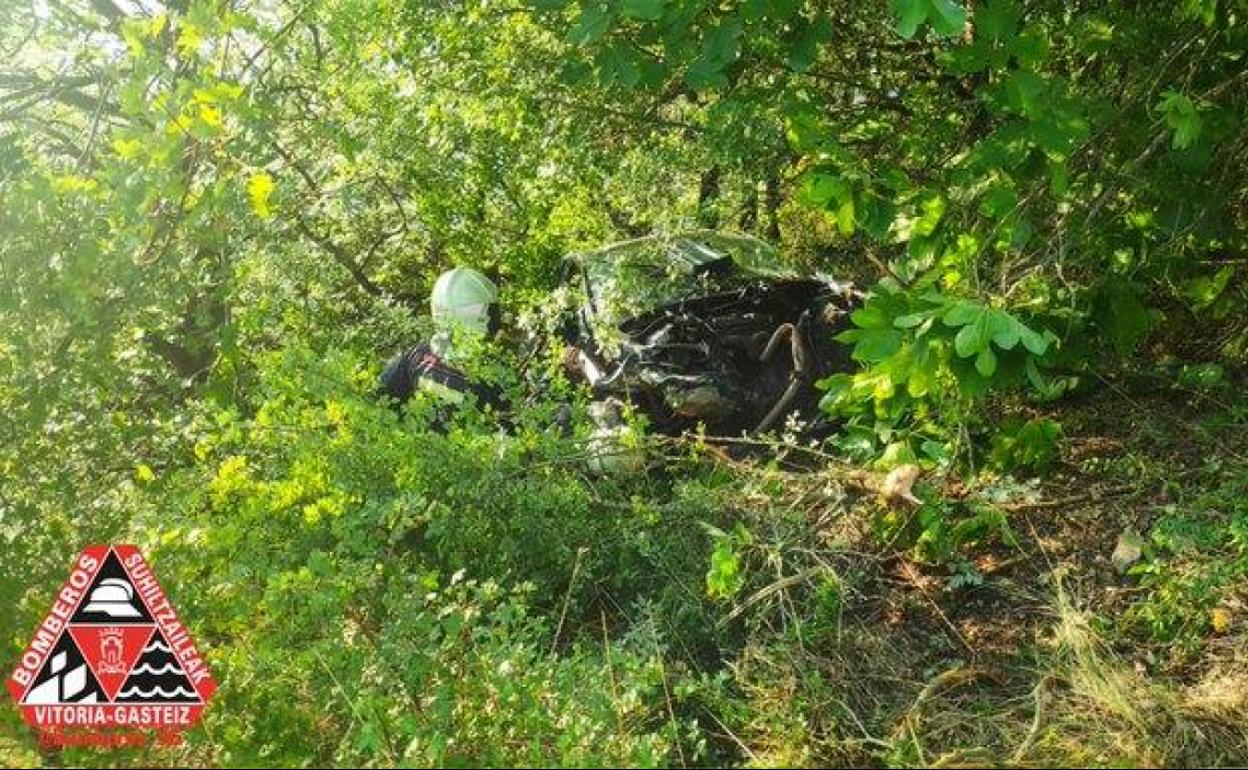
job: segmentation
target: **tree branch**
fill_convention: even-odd
[[[339,245],[322,235],[315,232],[306,221],[301,213],[296,211],[294,214],[296,227],[303,235],[326,251],[339,265],[346,269],[359,286],[367,293],[375,297],[381,297],[385,295],[380,287],[376,285]]]

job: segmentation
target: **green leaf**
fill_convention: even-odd
[[[777,22],[788,22],[797,12],[803,4],[803,0],[748,0],[747,5],[753,5],[757,7],[756,16],[765,17]]]
[[[852,235],[855,230],[855,213],[854,202],[852,196],[846,195],[843,199],[835,212],[838,228],[842,235]]]
[[[1179,384],[1188,387],[1210,389],[1224,386],[1226,382],[1225,369],[1220,363],[1208,363],[1184,365],[1179,373],[1178,380]]]
[[[856,326],[864,328],[888,329],[893,328],[893,317],[904,314],[908,307],[905,298],[884,291],[880,291],[868,298],[864,305],[856,310],[851,315],[851,320]]]
[[[912,328],[918,326],[928,319],[932,317],[930,312],[924,311],[917,312],[901,316],[894,319],[893,324],[896,328]]]
[[[810,172],[803,177],[798,193],[800,200],[808,205],[816,207],[824,207],[834,200],[842,200],[849,196],[849,186],[843,179],[821,172]]]
[[[790,112],[785,118],[786,138],[793,149],[801,153],[812,153],[831,142],[830,132],[827,127],[818,116],[808,109],[803,108]]]
[[[122,158],[126,160],[133,160],[139,157],[145,149],[144,143],[139,139],[129,139],[118,137],[113,140],[112,145],[117,154]]]
[[[858,219],[866,233],[871,237],[878,240],[886,239],[892,227],[896,213],[895,207],[890,199],[873,192],[867,191],[862,195],[860,203],[860,211]]]
[[[1163,99],[1156,108],[1163,114],[1166,123],[1174,132],[1172,146],[1176,149],[1186,149],[1194,143],[1201,132],[1203,121],[1195,104],[1185,95],[1172,91],[1168,91],[1163,94]]]
[[[945,199],[937,194],[929,194],[922,201],[920,205],[922,213],[915,222],[913,228],[913,235],[923,236],[932,235],[942,218],[945,211]]]
[[[940,34],[947,36],[957,35],[963,31],[966,20],[965,8],[959,3],[952,0],[930,0],[932,8],[936,10],[934,14],[929,13],[929,18],[935,30]]]
[[[791,69],[797,72],[806,72],[813,64],[817,56],[819,45],[831,38],[833,30],[832,24],[826,14],[820,13],[813,22],[803,21],[798,27],[795,39],[790,48],[788,58],[788,64]]]
[[[639,20],[654,21],[660,19],[663,15],[665,0],[623,0],[621,7],[621,14],[626,17]]]
[[[1058,455],[1058,442],[1062,435],[1061,423],[1045,418],[1034,418],[1023,423],[1016,420],[1007,421],[991,440],[990,462],[1005,470],[1015,470],[1021,468],[1041,470],[1048,466]]]
[[[917,346],[913,354],[906,384],[907,394],[915,398],[922,398],[932,391],[937,383],[937,365],[929,345]]]
[[[940,65],[953,74],[963,76],[979,72],[989,67],[992,62],[992,53],[984,41],[978,40],[970,44],[958,46],[950,50],[937,54]]]
[[[990,377],[995,373],[997,366],[997,359],[990,346],[985,348],[976,356],[975,366],[977,371],[984,377]]]
[[[744,583],[744,577],[741,573],[741,560],[733,545],[732,538],[722,538],[716,545],[711,556],[711,564],[706,576],[707,592],[712,599],[727,600],[740,591]]]
[[[1152,328],[1154,317],[1143,303],[1136,289],[1122,280],[1105,283],[1097,293],[1094,317],[1101,330],[1108,335],[1116,353],[1123,355],[1130,353],[1139,344]],[[1024,345],[1027,340],[1024,336]]]
[[[999,41],[1014,36],[1021,14],[1014,0],[989,0],[984,7],[976,11],[974,19],[976,36],[992,41]]]
[[[1049,43],[1043,32],[1036,28],[1028,28],[1021,34],[1007,41],[1006,48],[1011,55],[1015,57],[1020,65],[1026,67],[1034,67],[1039,64],[1047,57],[1049,50]]]
[[[718,69],[722,69],[736,60],[740,51],[740,39],[743,31],[740,21],[730,17],[719,24],[708,33],[703,42],[702,56]]]
[[[1069,187],[1069,170],[1066,161],[1050,160],[1048,165],[1050,176],[1050,191],[1054,197],[1059,198],[1064,197]]]
[[[949,326],[962,326],[972,322],[982,314],[983,310],[980,306],[972,302],[966,301],[958,301],[949,307],[942,319],[945,324]]]
[[[569,31],[567,38],[569,42],[575,45],[585,45],[595,41],[600,38],[609,30],[611,23],[611,15],[605,6],[596,4],[583,5],[577,20]]]
[[[871,329],[862,331],[852,354],[854,360],[867,363],[877,363],[890,357],[900,349],[902,344],[902,337],[900,332],[894,329]]]
[[[1009,314],[1003,311],[990,311],[988,320],[989,332],[993,343],[1003,350],[1012,350],[1020,340],[1021,334],[1025,327]]]
[[[1027,350],[1034,355],[1041,356],[1047,352],[1050,342],[1048,336],[1040,334],[1029,328],[1020,324],[1018,327],[1020,339]]]
[[[1183,18],[1198,19],[1207,27],[1211,27],[1217,19],[1218,0],[1182,0],[1180,14]]]
[[[1042,117],[1033,116],[1027,131],[1028,137],[1051,157],[1065,158],[1088,133],[1088,123],[1082,116],[1072,113],[1060,114],[1050,109],[1051,104],[1048,96],[1038,96],[1032,109],[1041,113]]]
[[[625,43],[619,43],[605,48],[600,52],[597,58],[599,69],[600,82],[605,86],[617,85],[629,88],[637,85],[641,77],[641,71],[636,60],[636,55]]]
[[[892,4],[894,11],[899,16],[896,28],[901,36],[908,39],[914,36],[918,28],[928,18],[929,8],[927,0],[893,0]]]
[[[836,401],[848,392],[853,382],[853,376],[847,373],[837,373],[821,380],[816,383],[816,387],[826,392],[820,401],[820,408],[826,410],[832,408]]]
[[[1049,393],[1051,385],[1045,381],[1036,364],[1034,358],[1027,358],[1024,368],[1026,377],[1033,387],[1042,394]]]
[[[987,314],[981,310],[975,319],[961,328],[954,340],[955,351],[959,357],[966,358],[979,353],[987,348],[991,336],[988,329]]]
[[[917,459],[908,441],[898,441],[891,443],[886,447],[875,465],[881,469],[893,468],[905,464],[915,463]]]
[[[985,194],[980,203],[980,211],[985,215],[995,219],[999,219],[1013,213],[1019,201],[1019,195],[1010,183],[1000,183],[991,187]]]
[[[1222,294],[1235,272],[1235,268],[1230,265],[1225,265],[1212,275],[1200,276],[1191,280],[1184,288],[1183,293],[1192,305],[1193,309],[1200,310],[1206,309],[1216,301]]]
[[[693,89],[701,92],[722,89],[728,85],[728,79],[723,73],[721,67],[705,57],[699,57],[686,71],[684,78],[686,84]]]
[[[1034,116],[1042,109],[1048,108],[1049,100],[1047,95],[1048,85],[1042,76],[1028,70],[1018,70],[1008,77],[1003,85],[1002,90],[1007,105],[1017,113],[1027,116]]]
[[[898,18],[896,29],[902,37],[911,38],[925,21],[930,22],[934,30],[940,35],[949,36],[960,33],[965,26],[966,12],[962,5],[952,0],[892,0],[892,7]]]

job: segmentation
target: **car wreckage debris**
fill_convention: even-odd
[[[700,428],[717,434],[763,433],[775,428],[791,415],[818,425],[816,380],[851,367],[847,349],[833,339],[859,298],[851,286],[821,277],[803,277],[784,268],[767,245],[755,239],[710,232],[673,237],[653,237],[615,245],[569,258],[585,302],[573,311],[566,338],[577,351],[570,359],[573,374],[590,386],[596,399],[613,398],[630,403],[649,417],[651,429],[669,436]],[[778,355],[787,341],[789,356]]]

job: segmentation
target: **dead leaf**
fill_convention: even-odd
[[[1219,607],[1212,610],[1211,615],[1211,625],[1214,632],[1218,634],[1226,633],[1230,628],[1232,621],[1232,615],[1230,611],[1221,607]]]
[[[1116,546],[1111,556],[1111,561],[1116,570],[1120,573],[1124,573],[1141,559],[1144,540],[1138,532],[1128,529],[1121,533],[1117,540]]]
[[[913,494],[912,490],[913,486],[921,474],[921,469],[915,464],[906,464],[895,468],[887,474],[880,486],[879,492],[884,501],[893,506],[903,502],[918,506],[922,504],[922,500]]]

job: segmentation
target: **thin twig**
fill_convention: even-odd
[[[551,657],[555,655],[566,617],[571,597],[581,565],[582,559],[589,549],[583,546],[578,548],[567,591],[564,598],[556,630],[552,641],[550,653]]]

